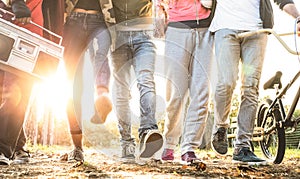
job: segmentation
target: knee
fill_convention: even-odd
[[[232,93],[235,87],[235,83],[224,83],[220,84],[220,82],[216,87],[216,93],[220,94],[225,93],[223,94],[228,94]]]
[[[246,80],[248,81],[244,83],[241,88],[241,92],[242,96],[251,96],[256,98],[257,96],[258,98],[259,92],[259,80],[257,78],[253,78],[250,80]]]

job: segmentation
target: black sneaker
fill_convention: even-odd
[[[249,148],[245,147],[244,147],[240,149],[235,149],[233,156],[233,162],[238,163],[246,164],[251,165],[266,165],[267,163],[268,162],[256,156]]]
[[[2,153],[0,153],[0,165],[10,165],[10,161],[9,158],[8,158]]]
[[[227,133],[227,129],[223,127],[218,128],[218,130],[214,135],[213,133],[213,138],[211,144],[212,149],[218,154],[221,155],[226,155],[226,154],[228,151],[228,144]]]
[[[24,164],[29,162],[30,156],[29,151],[23,150],[25,149],[21,149],[19,150],[14,153],[13,164]]]
[[[156,152],[160,150],[163,144],[163,138],[159,131],[160,130],[148,130],[143,133],[145,134],[142,134],[140,142],[140,153],[139,157],[142,158],[149,158],[153,156]]]
[[[77,147],[69,153],[67,159],[68,162],[82,162],[84,161],[83,150],[79,147]]]

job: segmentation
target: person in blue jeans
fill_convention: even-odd
[[[265,33],[252,36],[240,38],[236,35],[242,32],[253,31],[264,28],[273,28],[273,14],[270,0],[245,0],[241,1],[229,0],[218,0],[214,17],[209,30],[215,34],[215,50],[218,73],[218,78],[214,96],[214,113],[215,123],[213,131],[212,143],[212,147],[219,155],[225,155],[228,150],[227,129],[229,126],[229,116],[231,105],[232,96],[237,83],[240,63],[241,63],[241,98],[237,120],[238,127],[233,155],[233,161],[238,162],[252,164],[264,164],[266,161],[256,156],[250,149],[257,109],[259,93],[259,86],[267,42],[267,34]],[[274,0],[275,3],[284,11],[296,18],[300,15],[292,0]],[[300,27],[298,20],[297,30],[299,31]]]
[[[124,162],[135,162],[135,139],[132,135],[132,128],[131,112],[129,103],[131,96],[131,92],[130,88],[134,82],[137,82],[137,86],[139,91],[140,101],[140,125],[138,130],[140,145],[140,151],[137,157],[144,158],[150,158],[162,147],[163,139],[161,134],[158,129],[157,122],[155,118],[156,96],[154,77],[154,72],[156,53],[156,47],[152,40],[153,27],[152,24],[152,1],[146,0],[136,0],[126,1],[112,0],[113,8],[116,21],[116,38],[114,44],[115,49],[112,53],[112,63],[114,80],[112,93],[115,110],[118,121],[118,126],[121,137],[122,155]],[[132,78],[131,73],[131,68],[132,66],[135,74],[135,79]]]
[[[110,71],[107,57],[111,44],[111,39],[102,10],[103,4],[96,0],[80,0],[75,2],[74,6],[67,6],[66,8],[68,15],[64,24],[63,39],[62,45],[65,47],[64,56],[65,64],[67,72],[67,76],[72,85],[72,92],[67,105],[67,113],[71,135],[74,147],[74,149],[69,153],[68,160],[71,161],[82,161],[84,160],[82,144],[81,111],[81,100],[83,89],[82,73],[83,67],[83,60],[82,56],[86,51],[89,45],[92,41],[94,39],[98,41],[97,59],[92,59],[92,63],[94,70],[95,85],[97,89],[98,95],[109,92]],[[95,109],[98,116],[94,116],[91,120],[95,123],[103,123],[107,115],[99,114],[96,104]],[[103,107],[106,107],[112,104],[107,100]],[[66,4],[71,4],[68,0]]]

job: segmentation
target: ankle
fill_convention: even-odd
[[[108,88],[100,86],[98,86],[96,90],[97,90],[97,95],[100,96],[104,94],[109,93],[109,92]]]

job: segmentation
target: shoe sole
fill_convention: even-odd
[[[160,160],[167,162],[173,162],[175,160],[173,159],[163,159],[163,158]]]
[[[238,164],[249,166],[265,166],[269,165],[267,161],[257,162],[245,162],[236,160],[232,160],[233,163]]]
[[[131,159],[125,158],[121,158],[120,161],[125,164],[132,164],[136,163],[135,158],[129,158]]]
[[[0,161],[0,165],[8,165],[6,166],[10,165],[10,162],[9,161]]]
[[[150,136],[147,137],[147,136],[144,137],[148,139],[147,140],[143,142],[145,142],[145,146],[144,150],[141,150],[140,158],[149,158],[153,156],[156,152],[160,150],[163,145],[163,138],[161,134],[159,133],[153,132],[155,133],[146,134]]]
[[[108,96],[104,95],[101,95],[95,102],[95,115],[92,117],[91,122],[95,124],[101,124],[105,123],[106,119],[108,115],[112,110],[112,105],[111,101]]]
[[[12,161],[12,164],[24,164],[29,163],[29,159],[16,159]]]
[[[194,159],[192,160],[188,162],[189,161],[180,160],[180,162],[179,163],[183,165],[199,164],[203,163],[204,165],[204,162],[200,159]]]

